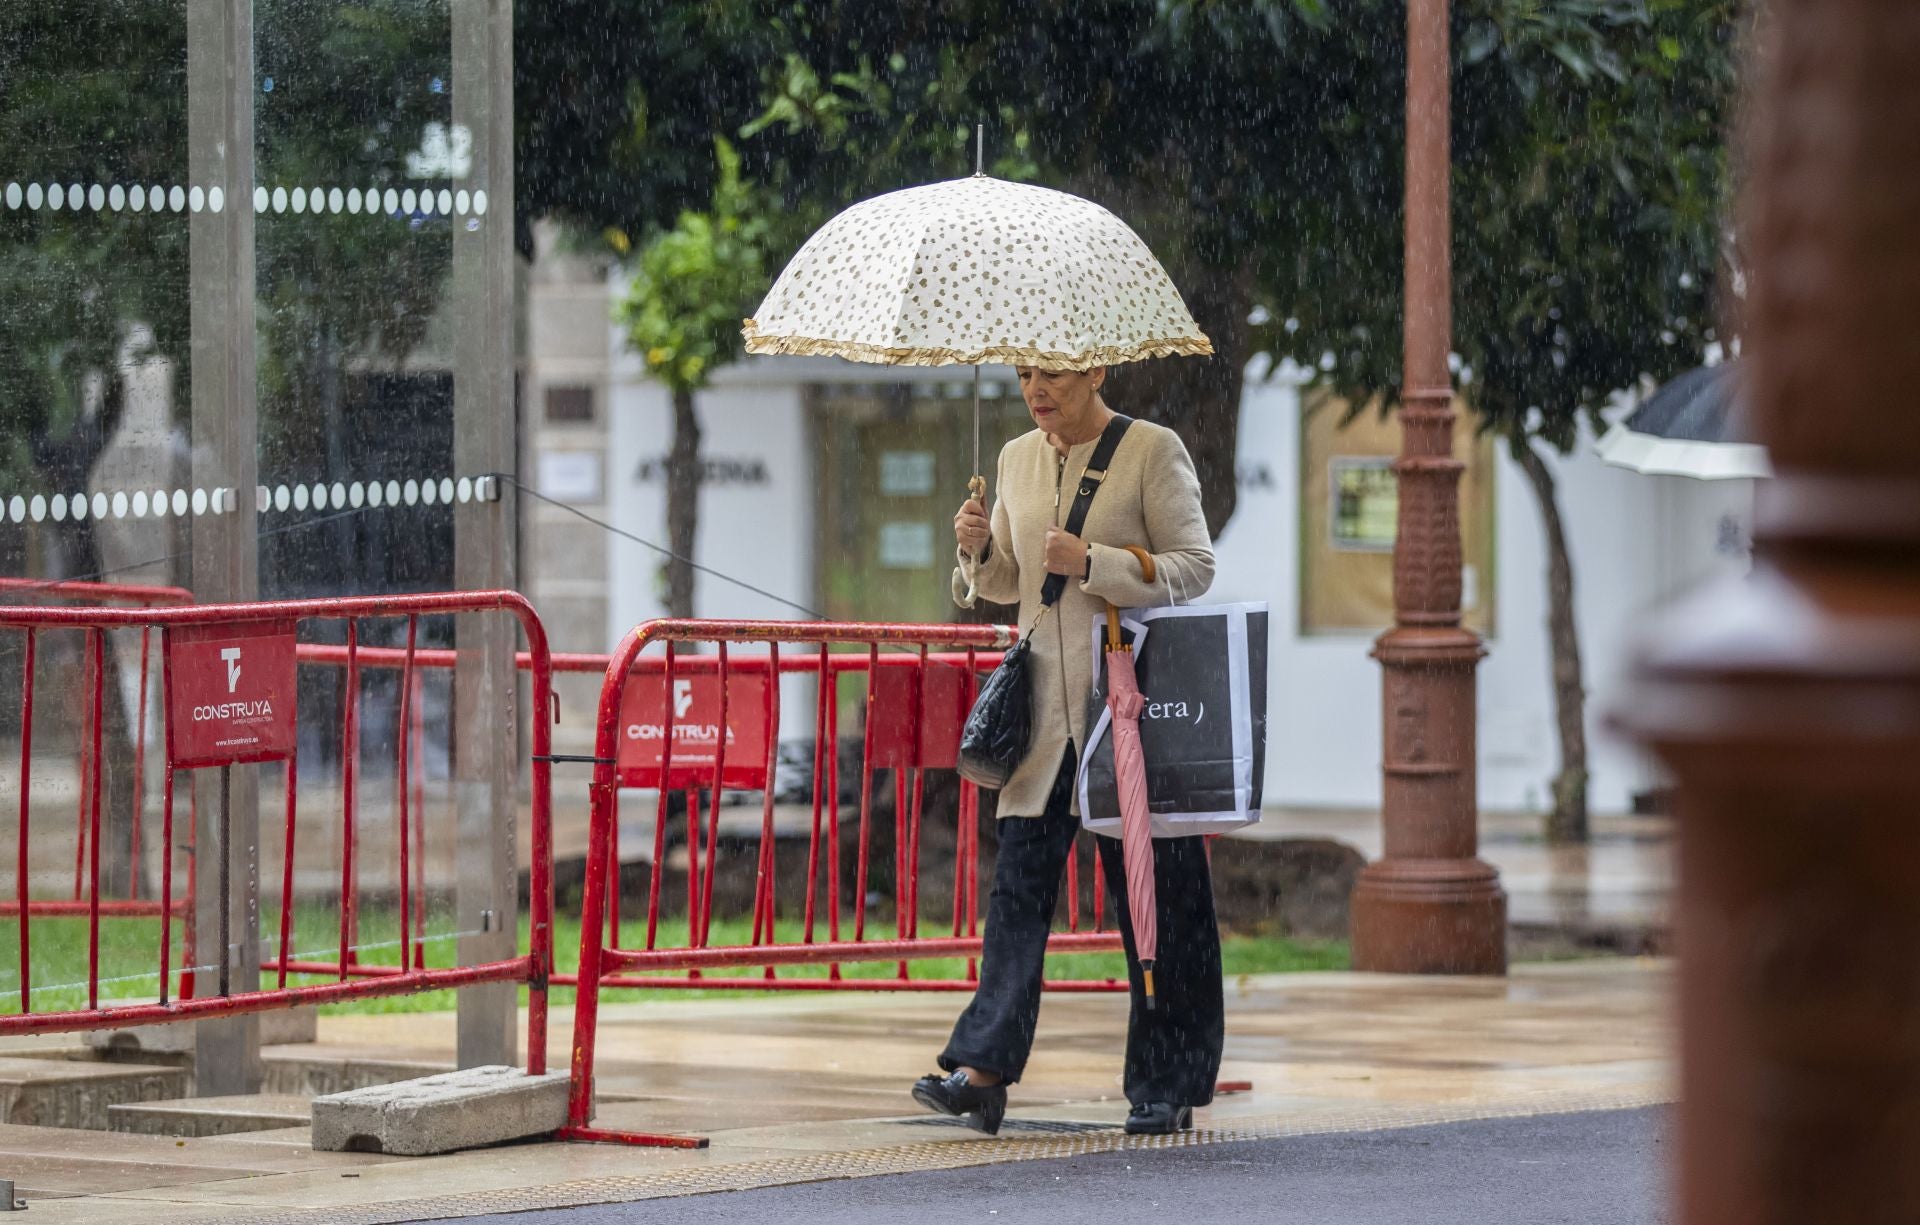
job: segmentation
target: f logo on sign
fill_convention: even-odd
[[[684,718],[693,703],[692,686],[690,680],[679,679],[674,682],[674,697],[675,719]]]
[[[235,646],[221,649],[220,656],[226,664],[228,690],[230,695],[236,692],[238,680],[241,674],[240,660],[242,653],[242,647]]]

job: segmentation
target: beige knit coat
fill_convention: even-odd
[[[1068,744],[1084,745],[1086,707],[1093,676],[1092,626],[1109,602],[1123,609],[1190,601],[1205,593],[1213,578],[1214,559],[1193,464],[1177,434],[1164,427],[1135,420],[1120,443],[1106,477],[1093,498],[1081,535],[1092,547],[1091,576],[1083,582],[1074,576],[1051,612],[1034,627],[1042,609],[1045,534],[1048,525],[1063,526],[1098,439],[1072,447],[1064,460],[1039,429],[1008,442],[999,455],[988,557],[978,565],[961,549],[953,579],[953,598],[965,608],[970,580],[977,588],[977,598],[1019,605],[1020,626],[1031,638],[1033,737],[1029,752],[1001,791],[997,810],[1000,817],[1041,815]],[[1157,581],[1149,586],[1127,545],[1142,546],[1156,559]]]

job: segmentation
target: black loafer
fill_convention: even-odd
[[[947,1075],[929,1074],[916,1082],[911,1092],[915,1100],[936,1113],[965,1118],[969,1126],[988,1135],[996,1135],[1003,1122],[1007,1101],[1007,1091],[1004,1083],[984,1087],[973,1085],[964,1070]]]
[[[1124,1126],[1126,1134],[1147,1135],[1170,1134],[1192,1128],[1192,1107],[1163,1102],[1146,1102],[1133,1105]]]

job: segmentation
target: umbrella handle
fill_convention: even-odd
[[[1155,583],[1157,577],[1156,565],[1152,556],[1147,550],[1139,546],[1128,545],[1123,548],[1137,559],[1141,567],[1144,580],[1149,584]]]
[[[1107,634],[1106,649],[1110,651],[1127,649],[1123,642],[1118,609],[1109,602],[1106,606]],[[1138,560],[1142,570],[1144,580],[1149,584],[1156,582],[1156,565],[1152,556],[1147,550],[1139,546],[1128,545],[1123,548]]]
[[[985,506],[985,498],[987,486],[984,476],[976,474],[969,479],[968,486],[970,497]],[[963,607],[972,608],[978,593],[977,581],[970,583],[963,601]],[[980,560],[976,555],[976,563]]]

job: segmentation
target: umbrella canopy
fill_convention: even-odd
[[[877,196],[848,208],[814,234],[789,263],[743,331],[749,353],[837,356],[861,362],[908,365],[1003,363],[1075,371],[1163,356],[1211,354],[1212,347],[1151,251],[1125,223],[1101,206],[1064,192],[977,175]]]
[[[1765,447],[1739,438],[1738,411],[1739,361],[1691,370],[1662,386],[1600,440],[1595,450],[1606,462],[1647,474],[1688,476],[1700,479],[1757,478],[1773,475]]]

